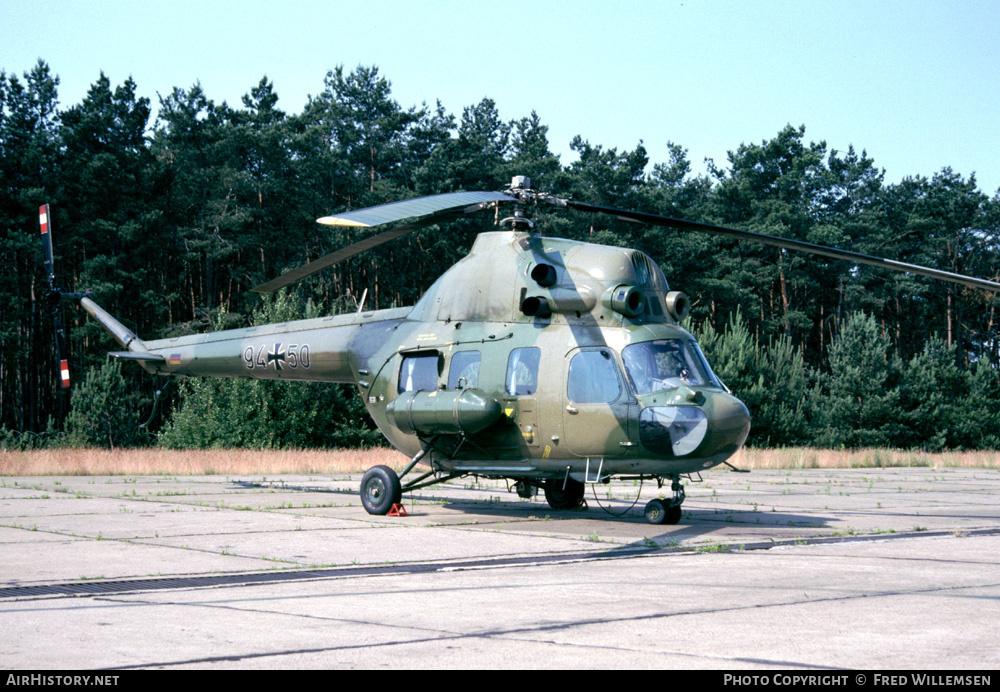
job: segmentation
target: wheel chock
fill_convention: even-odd
[[[400,503],[394,503],[393,505],[387,514],[387,516],[396,517],[403,517],[407,516],[407,512],[404,506]]]

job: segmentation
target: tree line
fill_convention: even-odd
[[[92,289],[95,300],[145,339],[353,309],[365,290],[369,309],[413,304],[438,275],[463,256],[491,220],[467,220],[422,230],[344,262],[276,298],[262,298],[246,289],[358,239],[360,231],[317,226],[319,216],[410,197],[466,189],[497,190],[515,175],[529,175],[536,188],[592,203],[726,225],[996,280],[1000,266],[1000,194],[989,197],[969,178],[948,169],[890,184],[865,150],[839,151],[806,139],[805,127],[785,126],[766,142],[736,145],[724,164],[709,161],[707,173],[695,176],[683,145],[668,141],[649,152],[641,141],[631,151],[604,147],[577,136],[570,144],[575,160],[565,165],[550,149],[546,127],[536,112],[505,121],[489,97],[452,114],[439,102],[404,107],[392,98],[391,84],[375,67],[335,68],[298,114],[282,111],[272,83],[265,76],[235,106],[216,102],[197,84],[160,95],[157,116],[131,79],[115,87],[102,73],[79,104],[60,108],[57,76],[42,60],[22,76],[0,72],[0,443],[26,445],[38,440],[110,445],[320,446],[371,444],[378,439],[350,387],[262,382],[187,381],[171,391],[145,434],[137,431],[160,385],[134,368],[104,362],[112,342],[98,325],[67,305],[74,402],[61,393],[37,227],[38,205],[51,203],[58,280],[64,289]],[[672,287],[692,297],[690,325],[723,381],[752,409],[751,444],[976,448],[1000,446],[997,298],[981,290],[706,235],[642,227],[604,216],[542,212],[535,223],[543,234],[642,249],[661,265]]]

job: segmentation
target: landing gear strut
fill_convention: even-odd
[[[682,514],[681,507],[685,497],[684,489],[680,482],[679,476],[672,476],[672,486],[673,496],[672,500],[654,499],[645,505],[644,514],[647,522],[651,524],[661,524],[674,525],[679,522]]]

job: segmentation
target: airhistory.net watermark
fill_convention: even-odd
[[[6,686],[66,686],[70,687],[89,686],[118,686],[119,675],[66,675],[44,674],[17,674],[11,673],[6,676]]]

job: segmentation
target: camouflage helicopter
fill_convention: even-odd
[[[531,189],[529,178],[518,176],[500,192],[456,192],[406,200],[321,218],[319,224],[372,227],[406,221],[252,289],[270,293],[317,271],[419,228],[488,210],[510,209],[495,231],[478,234],[470,253],[441,276],[413,307],[376,310],[144,342],[84,294],[55,289],[47,205],[40,210],[44,252],[53,300],[73,298],[126,349],[108,355],[135,362],[155,375],[271,379],[355,384],[373,420],[390,443],[412,459],[399,475],[387,466],[374,466],[362,476],[360,494],[365,511],[379,516],[398,511],[404,493],[467,475],[510,480],[520,497],[532,498],[541,490],[552,509],[573,509],[583,506],[585,486],[617,478],[670,482],[672,497],[646,503],[644,517],[652,524],[678,523],[685,494],[681,479],[724,463],[744,444],[750,429],[749,411],[716,375],[692,335],[678,325],[689,312],[689,298],[671,288],[659,266],[641,251],[538,236],[527,212],[536,207],[569,208],[651,225],[706,232],[944,280],[996,292],[999,283],[832,248],[735,229],[584,203]],[[59,358],[66,352],[62,326],[55,314]]]

